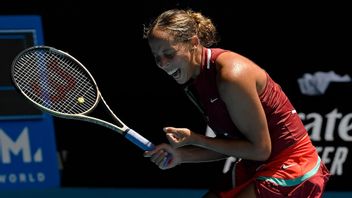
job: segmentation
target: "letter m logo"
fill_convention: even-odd
[[[25,127],[19,135],[16,140],[12,140],[5,132],[4,130],[0,129],[0,159],[3,164],[10,164],[11,162],[11,154],[15,155],[13,156],[18,156],[22,154],[22,159],[23,163],[31,163],[32,161],[37,162],[42,162],[42,153],[41,148],[37,149],[32,159],[30,144],[30,140],[27,127]]]

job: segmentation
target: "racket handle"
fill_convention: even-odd
[[[155,145],[148,140],[132,129],[127,129],[124,134],[126,139],[130,140],[133,143],[145,151],[149,151],[154,149],[155,147]]]
[[[155,147],[155,145],[148,140],[132,129],[127,129],[124,134],[126,139],[130,140],[133,143],[145,151],[149,151],[154,149]],[[168,153],[166,158],[164,162],[164,167],[166,167],[169,163],[172,157],[170,153]]]

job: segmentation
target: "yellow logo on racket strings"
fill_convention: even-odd
[[[84,97],[80,96],[82,97],[78,97],[77,100],[78,104],[83,104],[85,101]]]

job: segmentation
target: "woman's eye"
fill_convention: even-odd
[[[174,54],[165,54],[165,57],[169,59],[173,58],[174,56]]]

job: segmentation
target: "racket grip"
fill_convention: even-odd
[[[154,149],[155,147],[155,145],[148,140],[132,129],[127,129],[124,134],[126,139],[127,139],[145,151],[149,151]]]

